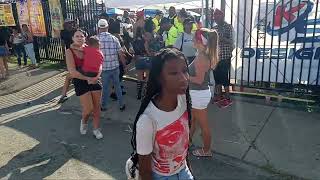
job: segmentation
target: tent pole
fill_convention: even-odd
[[[210,14],[211,12],[210,17],[211,17],[210,20],[211,23],[210,24],[211,27],[209,28],[213,28],[213,24],[214,22],[213,18],[214,8],[213,10],[214,4],[214,0],[212,0],[211,3],[211,9]]]
[[[226,1],[225,0],[221,0],[221,11],[225,13]]]
[[[205,6],[205,12],[206,20],[205,27],[208,28],[209,26],[209,0],[206,0],[206,5],[205,3],[206,8]]]
[[[204,0],[201,0],[201,20],[203,24],[204,22],[205,19],[204,18]]]

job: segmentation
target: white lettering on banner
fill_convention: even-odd
[[[278,0],[275,5],[273,0],[267,4],[265,0],[261,0],[260,6],[255,0],[253,4],[248,4],[249,0],[238,0],[237,2],[233,2],[233,26],[237,34],[234,35],[235,43],[237,48],[233,52],[234,56],[232,60],[231,78],[236,78],[237,82],[242,79],[245,81],[269,81],[269,73],[271,82],[286,83],[291,83],[291,80],[295,84],[301,82],[316,85],[318,68],[320,57],[320,2],[315,0]],[[238,4],[239,2],[239,9],[243,10],[245,5],[245,1],[247,1],[247,11],[245,12],[239,12],[239,19],[237,16]],[[230,11],[226,11],[226,20],[231,19],[231,15]],[[251,23],[251,13],[249,9],[252,7],[253,17]],[[231,5],[231,0],[227,0],[227,7]],[[242,30],[237,31],[238,26],[242,27]],[[246,19],[244,20],[244,13],[246,13]],[[316,13],[317,5],[319,11]],[[243,28],[246,28],[244,34]],[[250,22],[252,27],[250,30]],[[241,41],[245,39],[244,43]],[[317,1],[319,4],[315,4]]]

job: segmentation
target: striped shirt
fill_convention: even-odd
[[[100,44],[100,49],[104,56],[103,67],[103,71],[109,70],[113,70],[117,68],[119,68],[120,63],[119,60],[119,52],[121,49],[120,43],[118,39],[118,38],[107,32],[103,32],[98,35]]]

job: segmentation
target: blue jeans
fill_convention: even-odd
[[[29,44],[25,44],[24,47],[26,52],[28,56],[31,60],[31,62],[34,66],[37,62],[36,57],[35,58],[35,53],[33,43],[27,43]]]
[[[154,180],[194,180],[194,178],[190,171],[188,167],[186,167],[183,169],[177,174],[170,176],[163,176],[158,174],[154,172],[153,171],[152,178]]]
[[[102,72],[102,83],[103,87],[102,100],[101,104],[102,108],[106,108],[109,98],[110,92],[109,94],[110,84],[111,80],[115,89],[118,100],[119,106],[121,107],[124,105],[123,100],[122,92],[121,87],[119,76],[120,72],[119,68],[117,68],[113,70],[107,70]]]
[[[27,65],[27,55],[23,44],[15,44],[14,43],[13,48],[17,56],[18,64],[20,67],[22,63],[21,64],[21,59],[22,57],[24,61],[24,65]]]

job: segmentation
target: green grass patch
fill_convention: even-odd
[[[40,63],[39,66],[40,68],[45,69],[51,69],[56,70],[65,69],[65,64],[63,63],[58,63],[44,62],[45,63]]]

